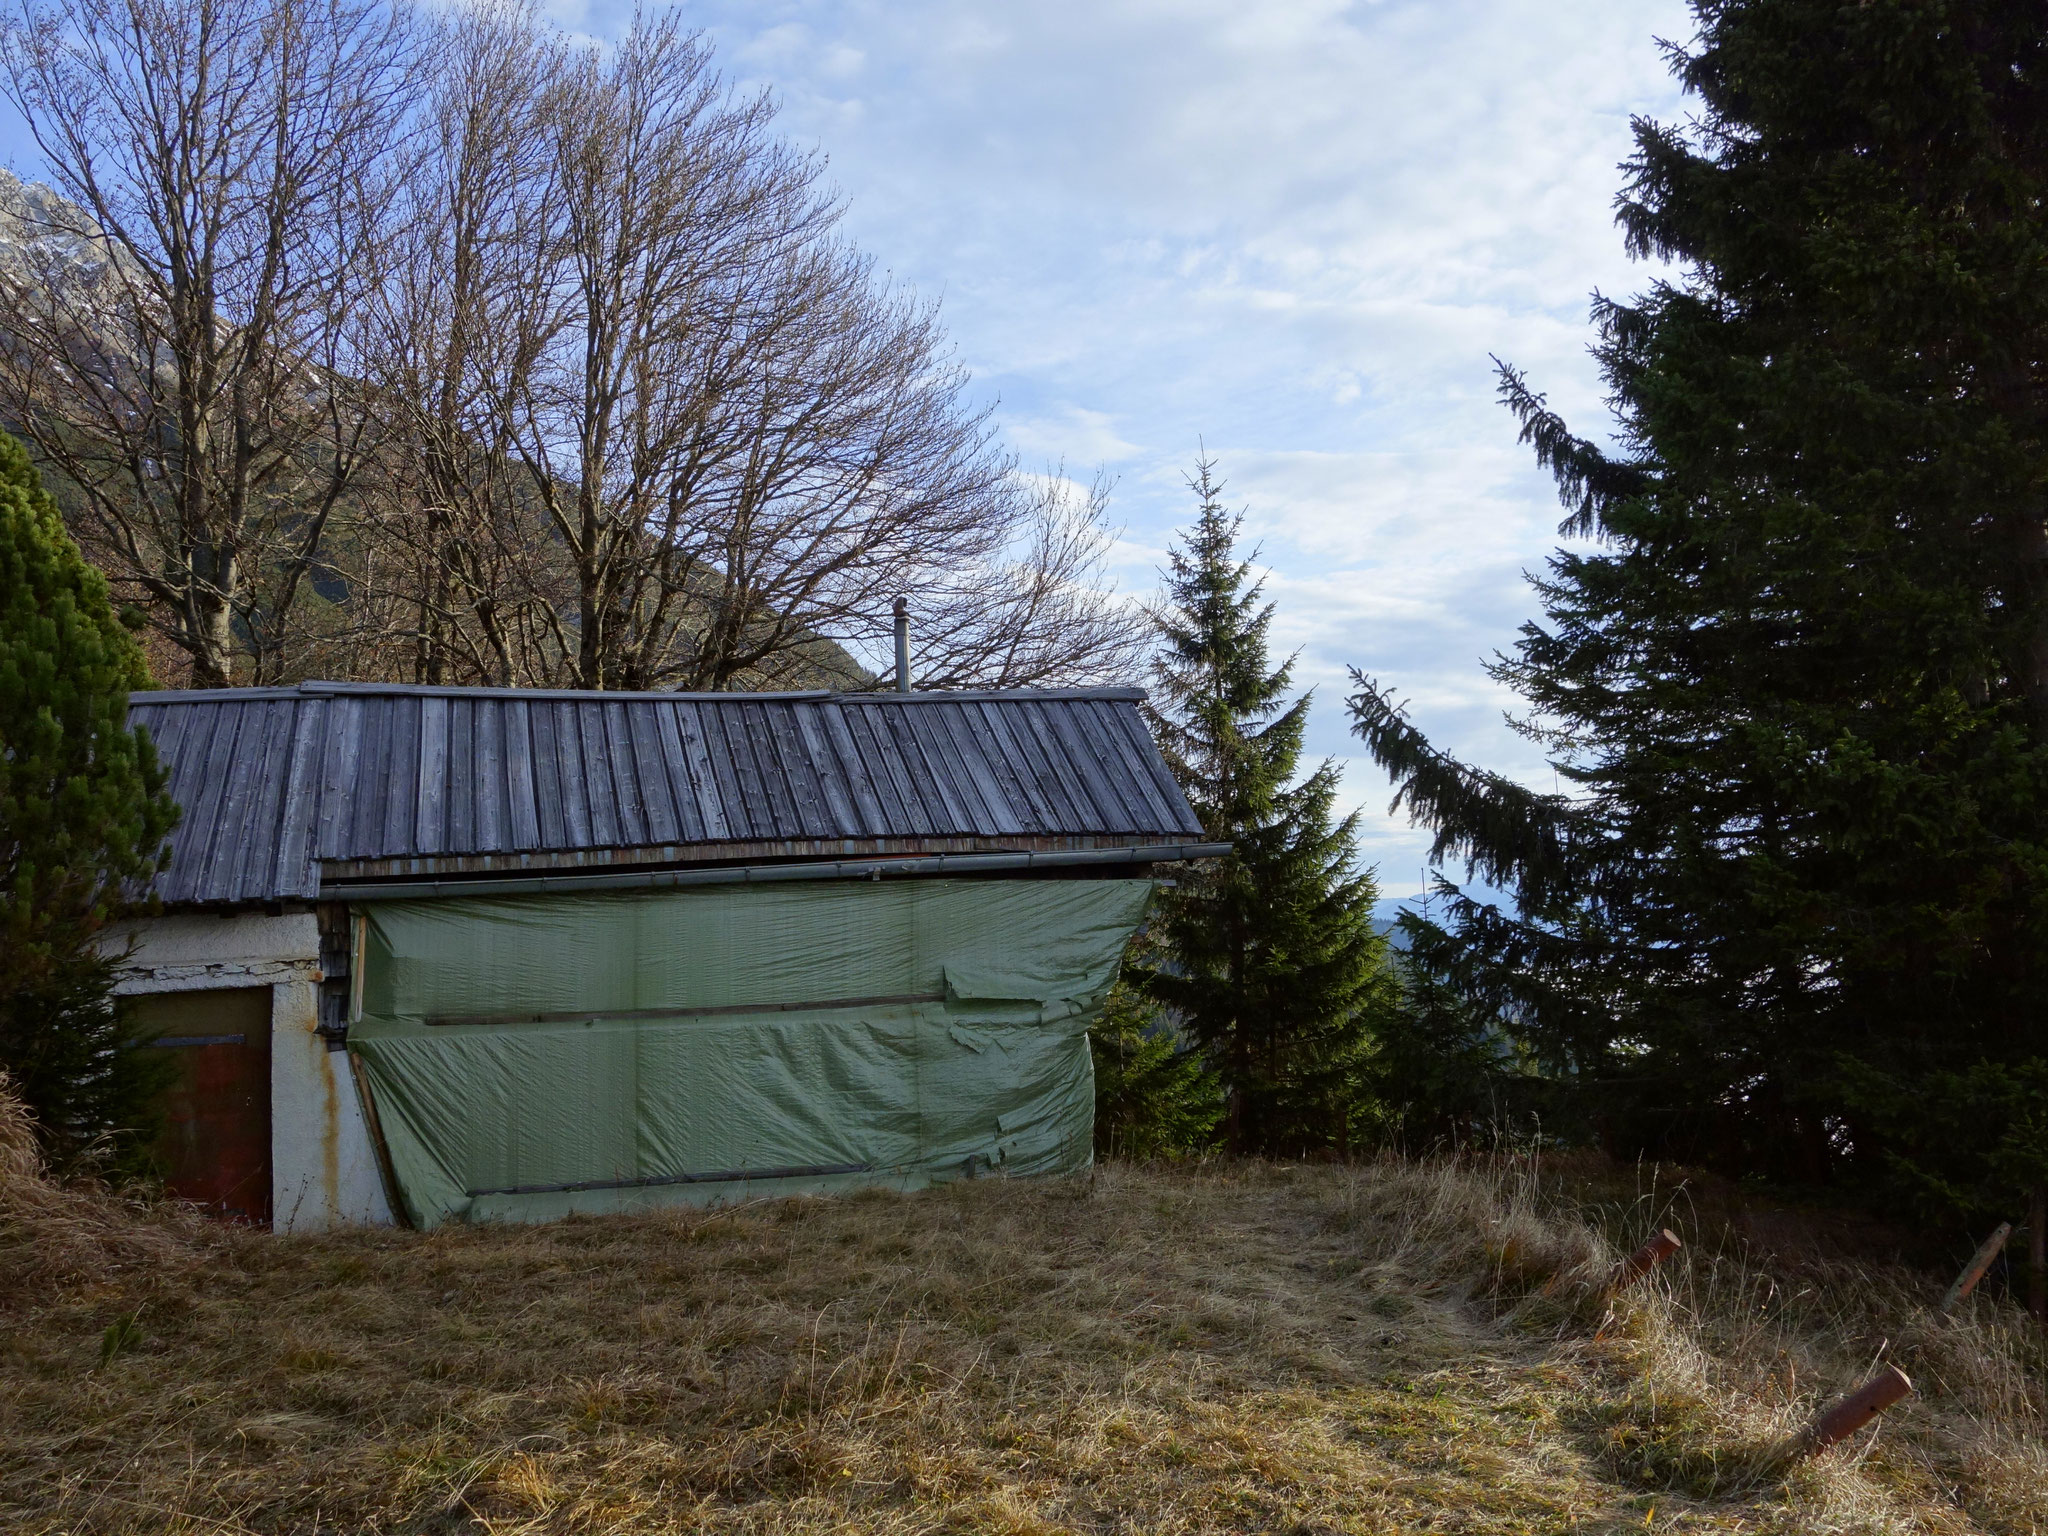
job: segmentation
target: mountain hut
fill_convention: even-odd
[[[294,687],[137,693],[129,717],[153,737],[183,814],[158,891],[163,910],[118,936],[132,1014],[176,1068],[163,1153],[172,1188],[224,1214],[286,1230],[385,1222],[507,1221],[974,1176],[1067,1173],[1090,1161],[1093,1081],[1086,1035],[1163,865],[1215,856],[1147,732],[1135,690],[680,695],[303,683]]]

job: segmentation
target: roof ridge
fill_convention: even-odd
[[[705,692],[594,690],[352,682],[311,680],[291,685],[197,689],[138,690],[130,694],[131,703],[164,704],[355,696],[490,698],[608,702],[651,701],[682,701],[702,703],[841,702],[868,704],[904,704],[949,702],[1094,700],[1143,701],[1144,689],[1133,686],[895,691],[733,691]]]

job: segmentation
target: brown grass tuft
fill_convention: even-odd
[[[0,1310],[32,1303],[44,1287],[107,1279],[139,1266],[175,1265],[189,1258],[191,1223],[169,1208],[153,1211],[87,1183],[60,1183],[48,1177],[28,1111],[0,1070]]]

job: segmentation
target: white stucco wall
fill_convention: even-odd
[[[318,1036],[319,936],[316,918],[305,915],[167,916],[142,921],[110,937],[109,952],[129,951],[116,992],[127,994],[265,985],[271,990],[272,1186],[273,1228],[279,1231],[315,1231],[350,1224],[388,1225],[394,1221],[347,1053],[330,1050]]]
[[[143,920],[111,932],[103,947],[117,956],[132,945],[117,992],[134,993],[226,987],[319,979],[319,937],[316,919],[311,913],[281,916],[237,915],[232,917],[176,915]]]

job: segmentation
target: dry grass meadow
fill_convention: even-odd
[[[1610,1314],[1594,1286],[1617,1249],[1687,1205],[1590,1165],[1110,1166],[1069,1182],[978,1181],[914,1195],[775,1201],[729,1209],[556,1225],[269,1238],[52,1188],[0,1124],[0,1528],[8,1532],[991,1532],[1738,1532],[2048,1532],[2042,1347],[2023,1317],[1985,1301],[1952,1320],[1932,1311],[1938,1279],[1704,1238]],[[1825,1460],[1789,1463],[1777,1447],[1822,1401],[1861,1380],[1881,1357],[1911,1373],[1921,1393]]]

